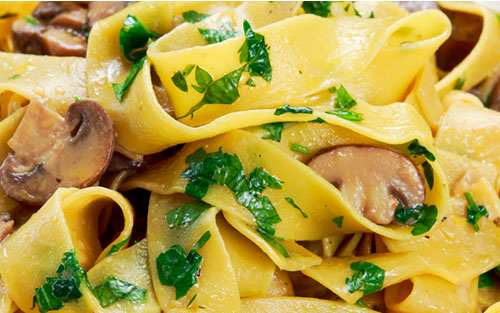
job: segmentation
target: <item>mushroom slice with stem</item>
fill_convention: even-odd
[[[338,188],[352,205],[367,218],[377,224],[385,225],[393,222],[396,208],[400,203],[404,208],[412,208],[423,204],[425,200],[425,181],[415,164],[407,157],[401,153],[385,148],[361,145],[341,145],[331,149],[314,157],[308,164],[313,170]]]
[[[38,205],[42,204],[60,187],[88,187],[97,181],[108,167],[114,148],[114,133],[112,120],[101,105],[93,101],[83,100],[71,104],[64,119],[55,112],[38,102],[32,101],[29,105],[24,117],[13,136],[7,143],[15,151],[8,155],[0,168],[0,185],[8,196],[22,202]]]

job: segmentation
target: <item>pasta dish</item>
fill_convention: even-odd
[[[189,2],[0,2],[0,313],[29,312],[279,312],[500,313],[500,28],[500,14],[475,2],[333,2],[327,1]]]

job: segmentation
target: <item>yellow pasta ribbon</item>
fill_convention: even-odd
[[[313,313],[372,313],[376,311],[339,301],[329,301],[312,298],[294,297],[269,297],[267,298],[252,298],[242,299],[242,312],[247,313],[258,313],[262,312],[273,313],[293,313],[298,312]]]
[[[28,1],[24,2],[10,1],[2,1],[0,4],[0,16],[11,15],[14,16],[0,19],[0,51],[11,52],[14,50],[11,35],[11,31],[12,23],[17,19],[22,18],[25,16],[30,16],[32,11],[39,2],[37,1]]]

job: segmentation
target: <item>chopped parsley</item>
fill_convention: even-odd
[[[488,287],[493,286],[496,284],[490,275],[489,272],[487,272],[482,274],[479,277],[478,284],[478,288]]]
[[[17,14],[15,13],[6,13],[2,15],[0,15],[0,19],[6,19],[10,18],[17,17]]]
[[[340,86],[335,92],[337,96],[335,100],[335,107],[338,109],[348,110],[357,104],[356,100],[352,98],[343,85],[340,85]]]
[[[292,151],[304,154],[309,154],[309,148],[301,145],[300,144],[290,143],[290,150],[292,150]]]
[[[260,228],[257,228],[256,230],[259,234],[264,239],[270,244],[279,252],[286,258],[289,258],[289,255],[285,248],[279,243],[277,238],[275,236],[271,235],[265,231]]]
[[[146,302],[146,289],[141,288],[110,276],[106,277],[98,286],[92,287],[89,282],[86,271],[78,264],[78,261],[75,250],[72,250],[63,254],[62,261],[56,271],[57,277],[46,277],[46,283],[40,288],[36,288],[33,300],[33,309],[37,303],[39,311],[43,313],[54,310],[58,310],[64,307],[64,303],[69,302],[77,302],[83,295],[80,289],[80,283],[85,282],[90,291],[94,294],[102,307],[105,307],[121,299],[142,303]]]
[[[152,39],[158,39],[161,35],[155,32],[149,30],[134,16],[129,14],[123,21],[123,25],[120,31],[119,38],[120,49],[127,60],[133,62],[131,69],[127,77],[123,83],[113,83],[112,86],[119,101],[122,101],[130,85],[133,81],[146,60],[146,53],[148,45],[152,42]]]
[[[185,21],[189,23],[194,24],[199,22],[209,17],[211,15],[195,12],[197,11],[191,10],[190,11],[184,12],[182,15]]]
[[[286,113],[299,114],[301,113],[306,114],[312,114],[313,112],[313,110],[311,108],[307,107],[296,107],[285,104],[284,106],[280,107],[275,110],[274,115],[278,116]]]
[[[212,76],[209,73],[199,66],[197,66],[195,72],[195,79],[199,86],[192,85],[193,88],[200,93],[206,92],[205,91],[213,80]]]
[[[411,155],[424,155],[427,160],[431,161],[435,161],[435,157],[426,147],[419,144],[418,139],[415,139],[409,144],[408,149]]]
[[[326,111],[325,113],[329,114],[334,115],[341,118],[349,121],[353,121],[358,122],[363,120],[364,119],[361,113],[358,113],[350,111],[337,109],[337,110]]]
[[[432,166],[426,160],[423,164],[422,162],[422,167],[424,171],[424,175],[425,177],[430,190],[432,190],[434,182],[434,175]]]
[[[234,31],[233,26],[232,28],[232,23],[228,22],[229,23],[224,23],[221,27],[221,29],[204,29],[198,28],[199,33],[204,36],[205,40],[210,44],[213,44],[222,42],[230,38],[233,38],[238,35],[238,33]]]
[[[107,276],[99,285],[95,287],[93,291],[101,306],[104,308],[116,302],[120,299],[124,299],[134,303],[145,303],[147,290],[143,288],[134,285],[122,280],[117,279],[112,276]]]
[[[323,17],[327,17],[332,14],[331,13],[331,1],[305,1],[302,3],[302,7],[306,13],[313,14]]]
[[[267,131],[269,134],[261,138],[266,139],[267,139],[279,142],[281,141],[281,136],[284,126],[285,125],[281,122],[277,122],[275,123],[271,123],[262,125],[261,128]]]
[[[465,196],[469,204],[467,207],[467,222],[472,225],[475,231],[478,232],[479,230],[478,222],[481,217],[486,216],[484,217],[489,217],[489,215],[485,206],[481,205],[477,205],[469,192],[465,192]]]
[[[7,79],[11,80],[12,79],[17,79],[21,77],[21,75],[20,74],[16,74],[12,76],[11,76]]]
[[[368,18],[371,18],[369,19],[375,18],[375,15],[373,11],[372,10]]]
[[[162,253],[157,257],[156,262],[159,280],[163,285],[176,287],[176,299],[179,299],[186,295],[190,288],[198,282],[197,278],[201,263],[203,258],[197,251],[202,248],[211,236],[210,232],[206,231],[195,244],[188,254],[181,245],[172,245],[167,251]]]
[[[344,11],[347,13],[348,12],[350,7],[350,3],[349,2],[345,8],[344,6]]]
[[[332,221],[333,222],[339,227],[337,228],[342,228],[343,220],[344,217],[343,216],[340,216],[333,218]]]
[[[112,246],[107,255],[108,256],[113,254],[117,252],[124,246],[128,243],[131,238],[131,235],[130,235],[122,241]]]
[[[359,299],[354,303],[357,305],[363,308],[367,308],[366,304],[361,301],[361,299]]]
[[[312,123],[325,123],[327,122],[323,119],[319,117],[317,118],[308,122]]]
[[[188,304],[187,307],[191,307],[189,306],[193,303],[197,296],[197,294],[195,294],[191,299]]]
[[[199,103],[194,106],[185,114],[176,119],[181,119],[189,116],[193,117],[194,112],[198,110],[207,104],[231,104],[238,100],[240,96],[238,89],[239,82],[243,72],[248,72],[251,77],[259,76],[269,83],[272,78],[272,69],[269,58],[268,47],[265,42],[264,36],[253,31],[249,23],[245,19],[243,26],[246,39],[244,43],[241,47],[238,52],[240,56],[240,63],[244,63],[242,67],[233,71],[214,81],[209,84],[206,89],[203,97]]]
[[[248,86],[252,87],[256,87],[255,83],[252,79],[250,76],[245,84]]]
[[[74,100],[75,102],[80,101],[91,101],[98,102],[97,99],[85,97],[78,97],[78,96],[74,98]]]
[[[462,76],[457,79],[453,88],[455,90],[462,90],[465,82],[466,78],[465,76]]]
[[[185,162],[189,165],[187,169],[182,172],[181,177],[189,179],[186,186],[185,193],[198,199],[202,199],[207,193],[210,185],[215,184],[222,186],[227,186],[235,195],[237,201],[251,212],[255,219],[261,234],[264,232],[270,236],[274,235],[275,231],[273,224],[279,223],[281,219],[271,201],[265,196],[260,195],[266,187],[277,189],[281,189],[282,182],[278,179],[272,176],[262,169],[256,167],[247,177],[240,161],[237,155],[232,155],[223,152],[221,147],[218,152],[208,153],[202,148],[200,148],[186,158]]]
[[[183,226],[193,222],[201,216],[201,214],[211,207],[211,205],[199,200],[194,200],[196,201],[188,202],[183,204],[171,211],[166,214],[166,218],[170,229],[174,228],[176,226]]]
[[[300,212],[304,218],[308,218],[308,214],[306,213],[296,204],[295,203],[293,199],[289,197],[286,197],[285,199],[286,201]]]
[[[28,16],[24,16],[23,19],[30,24],[34,25],[38,25],[38,22],[34,19],[33,18]]]
[[[176,86],[183,91],[186,92],[188,91],[188,86],[185,78],[183,74],[179,71],[177,71],[171,78],[172,80],[175,85]]]
[[[331,93],[336,93],[337,89],[334,85],[333,87],[331,87],[327,90]]]
[[[359,262],[355,262],[350,265],[351,269],[355,271],[351,279],[347,278],[345,281],[347,289],[349,293],[353,293],[357,291],[362,291],[364,296],[378,291],[382,289],[385,277],[385,270],[381,268],[374,264],[367,262],[361,261]]]
[[[425,204],[422,206],[417,206],[413,208],[404,208],[400,203],[396,208],[395,215],[396,221],[402,224],[412,226],[414,227],[411,232],[413,236],[417,236],[429,231],[435,223],[438,211],[435,205],[429,205]]]

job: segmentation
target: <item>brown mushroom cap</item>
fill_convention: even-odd
[[[106,169],[110,161],[114,148],[114,133],[112,121],[102,106],[93,101],[84,100],[75,102],[70,106],[64,119],[56,113],[38,102],[31,102],[18,128],[8,143],[15,152],[9,154],[0,168],[0,185],[8,196],[22,202],[39,205],[44,203],[58,187],[86,187],[91,185],[99,179]]]
[[[401,153],[385,148],[360,145],[344,145],[335,147],[314,157],[308,164],[313,170],[338,188],[355,208],[374,223],[384,225],[393,222],[396,207],[400,203],[406,208],[411,208],[423,204],[425,200],[425,182],[421,174],[413,162],[407,157]]]

